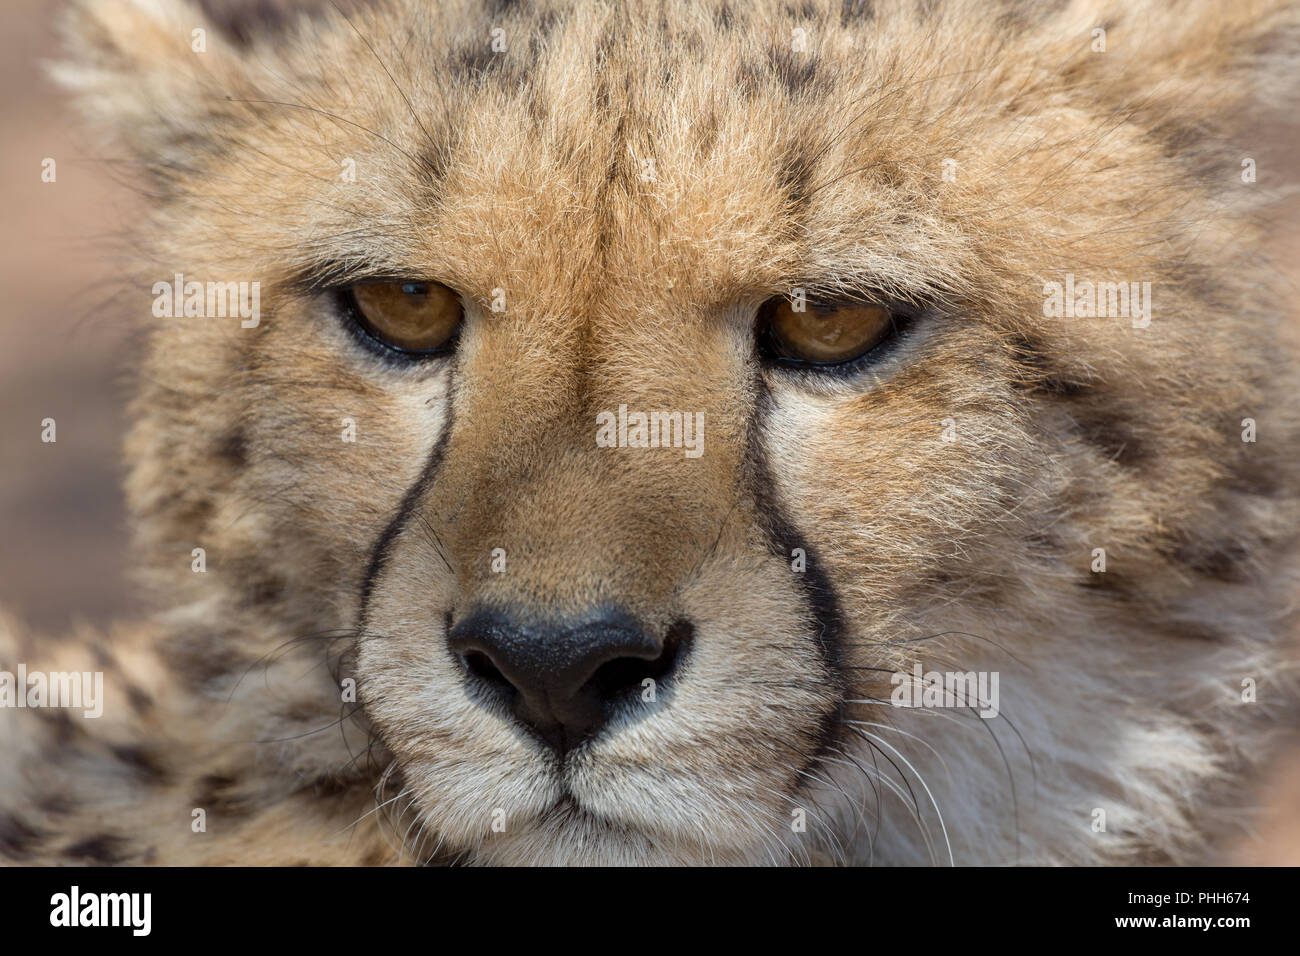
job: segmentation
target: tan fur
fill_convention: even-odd
[[[263,319],[150,319],[130,440],[127,491],[155,617],[107,636],[54,645],[9,636],[0,665],[101,652],[112,696],[100,723],[11,710],[0,796],[0,853],[21,861],[196,862],[1183,862],[1210,859],[1248,819],[1240,788],[1296,701],[1291,625],[1296,508],[1294,378],[1263,243],[1268,184],[1240,182],[1239,116],[1290,102],[1298,15],[1290,3],[861,4],[849,3],[378,3],[345,16],[327,9],[243,48],[210,27],[206,54],[188,45],[203,15],[177,0],[105,0],[74,11],[60,76],[138,158],[155,196],[132,286],[147,319],[147,289],[172,277],[262,282]],[[621,603],[658,628],[687,616],[697,629],[689,663],[656,708],[614,726],[560,766],[515,725],[465,693],[443,622],[479,600],[566,610]],[[932,303],[913,337],[860,377],[831,380],[757,368],[752,351],[753,310],[794,287]],[[465,296],[469,323],[456,359],[400,371],[359,350],[317,287],[369,272],[437,279]],[[889,707],[890,673],[925,667],[1001,673],[1002,717]],[[704,412],[705,454],[595,447],[595,414],[622,405]],[[1117,318],[1044,318],[1043,284],[1066,275],[1151,283],[1155,317],[1145,330]],[[815,604],[832,594],[838,625],[821,652]],[[343,679],[359,681],[361,706],[340,702]],[[1241,419],[1257,419],[1259,442],[1241,442]],[[208,572],[190,571],[191,548],[206,548]],[[1241,703],[1242,679],[1258,682],[1259,703]],[[208,832],[191,832],[192,809],[207,808]],[[1090,50],[1092,28],[1107,29],[1107,52]],[[809,572],[791,571],[793,548],[807,550]],[[507,552],[507,573],[489,571],[494,547]],[[343,418],[356,420],[357,443],[340,441]],[[383,537],[406,498],[412,517]]]

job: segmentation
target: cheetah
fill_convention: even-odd
[[[102,717],[53,707],[0,707],[0,859],[23,864],[1184,864],[1216,860],[1252,820],[1246,784],[1295,725],[1297,465],[1300,435],[1289,297],[1268,257],[1277,184],[1253,164],[1247,124],[1294,107],[1299,12],[1292,2],[950,2],[783,0],[379,0],[336,4],[81,0],[66,10],[56,76],[100,135],[131,160],[148,203],[123,281],[141,326],[124,484],[147,615],[55,641],[0,623],[0,671],[103,674]]]

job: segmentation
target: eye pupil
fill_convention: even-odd
[[[401,291],[408,296],[423,296],[427,294],[428,288],[425,283],[415,282],[406,282],[401,285]]]

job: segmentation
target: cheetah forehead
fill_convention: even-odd
[[[1234,73],[1198,103],[1180,100],[1163,71],[1195,69],[1185,54],[1189,16],[1104,4],[1091,14],[1018,4],[696,3],[422,3],[391,0],[286,21],[272,34],[239,20],[167,109],[168,124],[150,132],[158,172],[192,223],[170,222],[169,236],[229,272],[263,271],[273,261],[282,279],[327,285],[374,272],[429,274],[485,301],[511,277],[546,295],[593,300],[617,276],[629,301],[661,288],[707,305],[757,298],[781,288],[978,298],[985,302],[1021,304],[1042,294],[1034,280],[1060,275],[1083,259],[1098,273],[1155,274],[1160,265],[1144,230],[1096,232],[1122,208],[1179,246],[1219,241],[1233,212],[1200,186],[1203,132],[1252,89]],[[1212,69],[1234,45],[1239,56],[1263,58],[1277,12],[1266,4],[1219,21],[1221,45],[1198,65]],[[245,241],[239,250],[212,243],[213,228],[237,227]],[[1110,39],[1104,53],[1094,51],[1098,29]]]

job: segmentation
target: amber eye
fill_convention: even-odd
[[[865,354],[889,336],[895,327],[893,311],[887,306],[869,302],[819,303],[809,298],[795,299],[779,295],[765,303],[759,313],[758,328],[760,339],[770,357],[788,362],[824,365],[845,363]]]
[[[414,353],[436,353],[448,351],[454,343],[463,318],[463,307],[459,296],[451,289],[438,283],[415,281],[367,281],[354,284],[347,291],[358,320],[370,336],[397,350]]]

